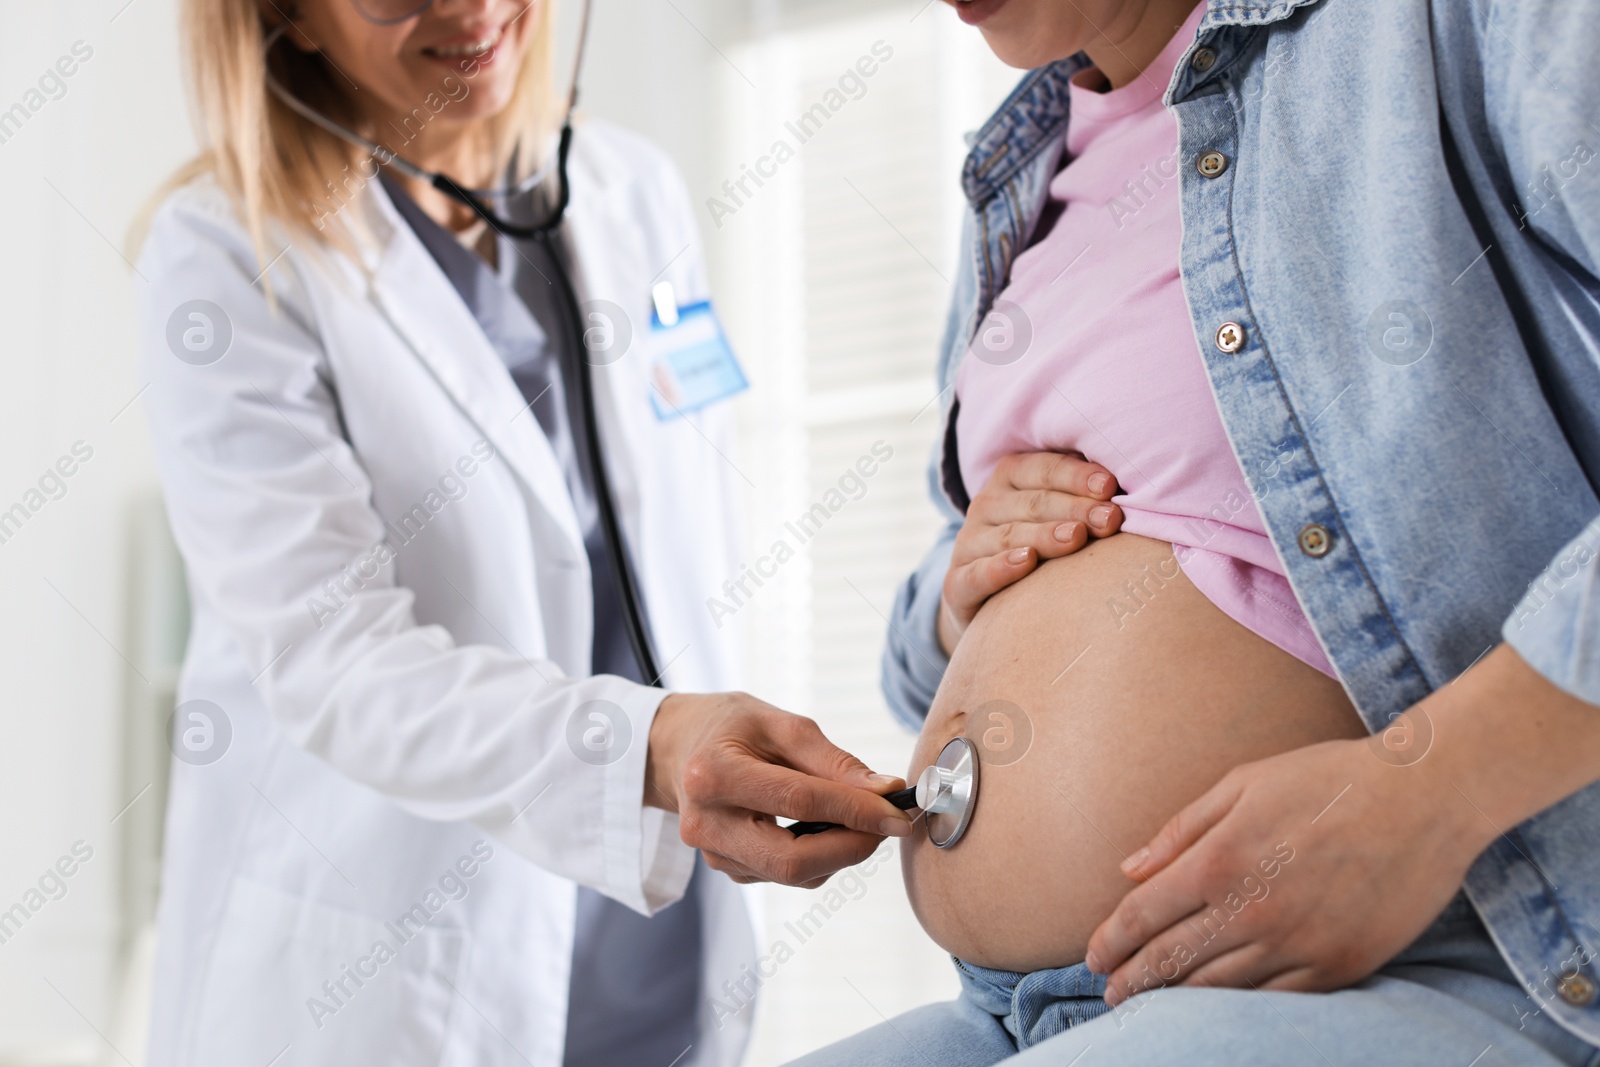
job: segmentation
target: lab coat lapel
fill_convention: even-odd
[[[436,380],[526,484],[569,541],[567,548],[575,559],[584,558],[582,537],[560,464],[516,384],[476,320],[437,263],[398,212],[378,182],[368,185],[375,213],[387,232],[387,241],[373,272],[370,285],[373,301]]]

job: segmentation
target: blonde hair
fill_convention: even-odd
[[[270,258],[265,235],[270,222],[281,223],[287,230],[353,253],[361,226],[342,209],[376,176],[377,164],[388,157],[356,147],[297,114],[269,91],[266,78],[269,62],[274,78],[304,104],[402,156],[406,154],[369,125],[354,104],[348,81],[318,52],[304,53],[287,41],[279,41],[268,56],[263,53],[270,27],[256,0],[182,0],[181,27],[190,81],[191,105],[202,151],[164,183],[135,227],[134,247],[141,243],[151,211],[174,190],[209,174],[234,201],[264,270]],[[482,148],[497,177],[514,163],[518,179],[534,172],[561,115],[553,81],[554,1],[544,0],[534,17],[538,19],[516,80],[511,104],[481,123]],[[466,83],[468,76],[451,74],[441,81],[440,99],[448,94],[448,77]],[[431,110],[421,101],[413,113],[426,122]]]

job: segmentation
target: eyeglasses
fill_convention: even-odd
[[[432,5],[433,0],[351,0],[357,11],[370,22],[381,25],[391,25],[406,21],[420,14]]]

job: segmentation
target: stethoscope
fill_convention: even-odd
[[[901,810],[919,809],[923,812],[930,842],[942,849],[954,846],[965,833],[976,806],[979,780],[979,761],[976,749],[967,738],[959,737],[947,742],[934,762],[924,769],[915,786],[885,795],[885,799]],[[796,837],[837,828],[838,824],[822,822],[796,822],[787,827]]]
[[[582,312],[564,260],[555,246],[570,198],[567,165],[573,130],[572,120],[587,41],[591,3],[584,1],[567,105],[554,158],[516,185],[487,190],[464,187],[443,173],[429,171],[397,155],[377,143],[319,113],[292,95],[271,73],[268,53],[289,27],[286,22],[268,33],[262,46],[268,91],[292,111],[333,135],[370,153],[375,160],[423,182],[474,210],[497,232],[513,239],[534,240],[549,247],[570,336],[581,339],[584,335]],[[585,442],[608,559],[618,577],[630,644],[647,684],[658,684],[661,676],[646,627],[638,589],[622,535],[598,431],[591,371],[576,375],[585,418]],[[553,164],[558,183],[557,198],[546,221],[536,225],[522,225],[508,220],[488,206],[487,200],[503,201],[536,188],[550,176]]]

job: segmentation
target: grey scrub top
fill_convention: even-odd
[[[565,266],[546,243],[498,236],[498,270],[459,243],[455,236],[424,213],[398,184],[384,174],[382,181],[395,205],[446,275],[509,370],[560,461],[582,533],[592,576],[594,611],[592,671],[645,682],[625,628],[620,580],[609,561],[584,439],[586,418],[574,376],[588,371],[579,354],[580,334],[553,278]],[[564,1063],[569,1067],[669,1067],[696,1041],[702,956],[701,865],[698,860],[686,897],[648,919],[585,886],[578,893]],[[535,192],[508,204],[507,217],[518,223],[532,222]]]

